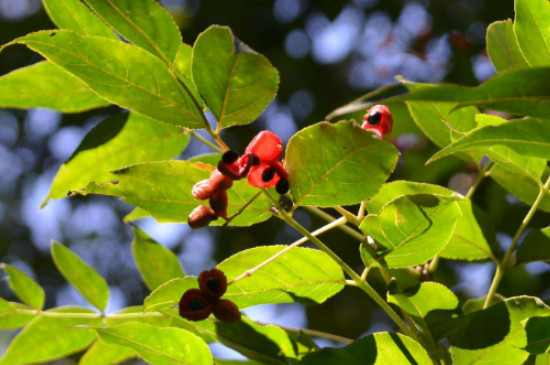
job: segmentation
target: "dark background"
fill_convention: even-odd
[[[232,148],[242,150],[258,130],[269,128],[285,140],[302,127],[320,121],[331,111],[373,89],[394,82],[394,76],[401,75],[409,80],[435,83],[440,81],[474,85],[492,76],[494,70],[485,52],[485,29],[491,22],[513,17],[513,0],[434,0],[430,1],[368,0],[343,1],[325,0],[227,1],[167,0],[162,2],[173,14],[182,31],[184,42],[192,44],[198,34],[211,24],[229,24],[237,37],[268,58],[280,72],[281,80],[278,96],[254,125],[228,129],[223,136]],[[45,109],[22,110],[0,109],[0,260],[14,264],[35,278],[47,291],[47,307],[73,304],[86,305],[82,298],[67,284],[55,269],[49,253],[50,240],[54,239],[69,246],[103,275],[111,287],[110,311],[141,303],[147,292],[137,273],[130,250],[130,228],[120,220],[132,208],[116,200],[100,197],[52,201],[42,210],[38,209],[60,164],[68,158],[86,132],[106,116],[120,111],[116,106],[84,113],[68,115]],[[195,275],[238,251],[257,245],[289,243],[298,237],[291,229],[273,219],[250,228],[209,228],[192,231],[185,225],[159,224],[149,219],[138,224],[160,242],[175,251],[189,274]],[[319,306],[283,305],[258,306],[245,311],[254,320],[298,327],[307,327],[353,338],[369,333],[393,328],[387,318],[365,294],[351,287]],[[403,113],[393,113],[397,116],[392,137],[398,144],[412,147],[403,153],[394,178],[437,183],[465,193],[475,176],[475,169],[457,160],[445,159],[427,168],[423,164],[435,150]],[[485,181],[475,197],[476,202],[488,213],[497,231],[501,249],[509,245],[511,237],[528,209],[493,182]],[[0,45],[29,32],[54,28],[38,0],[0,0]],[[494,267],[491,263],[444,262],[434,277],[458,293],[461,299],[486,295]],[[500,291],[504,295],[528,294],[550,299],[548,265],[532,264],[506,275]],[[0,52],[0,75],[38,61],[42,58],[19,45]],[[322,238],[358,271],[362,269],[358,253],[358,244],[338,232],[331,232]],[[299,210],[295,217],[310,229],[318,228],[323,222]],[[183,153],[182,158],[211,151],[194,140]],[[0,354],[16,332],[0,332]],[[533,221],[532,227],[543,227],[549,216],[538,214]],[[2,279],[0,286],[1,297],[15,300]],[[232,356],[218,345],[213,350],[223,356]],[[374,286],[383,291],[382,282],[373,274]],[[324,340],[321,345],[335,345]]]

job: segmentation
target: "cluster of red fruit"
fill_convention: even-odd
[[[181,317],[194,321],[200,321],[206,319],[213,313],[218,320],[232,323],[240,321],[241,314],[236,304],[229,300],[220,298],[225,294],[227,287],[227,279],[224,273],[217,269],[210,269],[202,272],[198,277],[199,289],[190,289],[185,292],[179,302],[179,313]]]
[[[239,157],[238,153],[231,150],[224,153],[215,170],[211,173],[210,177],[195,184],[192,190],[192,195],[199,200],[209,199],[209,207],[201,205],[193,210],[188,217],[188,222],[192,229],[206,226],[212,221],[220,217],[227,219],[227,209],[228,201],[227,190],[233,185],[233,181],[241,179],[247,176],[249,183],[253,186],[261,188],[276,187],[278,194],[286,194],[289,189],[288,174],[284,166],[279,160],[282,156],[283,144],[277,135],[269,131],[261,131],[248,145],[243,156]]]

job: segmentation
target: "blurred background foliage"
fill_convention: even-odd
[[[281,73],[281,81],[278,96],[254,125],[227,129],[222,136],[233,149],[242,150],[257,131],[267,128],[280,135],[285,142],[300,128],[322,120],[329,112],[375,88],[395,82],[394,76],[401,75],[408,80],[433,83],[444,82],[474,85],[490,77],[495,72],[485,52],[485,29],[491,22],[513,17],[513,0],[363,0],[345,1],[323,0],[258,0],[224,1],[202,0],[162,0],[181,27],[184,41],[191,45],[198,34],[211,24],[228,24],[238,38],[268,58]],[[0,109],[0,260],[14,264],[38,280],[47,292],[46,307],[85,303],[55,269],[49,253],[50,241],[54,239],[67,245],[105,277],[111,287],[112,297],[107,310],[113,311],[129,305],[140,304],[147,292],[132,261],[130,228],[120,220],[132,209],[123,203],[104,197],[77,198],[52,201],[42,210],[38,209],[60,164],[69,157],[87,131],[104,118],[120,111],[115,106],[85,113],[65,115],[46,109],[20,110]],[[299,237],[293,230],[274,219],[250,228],[208,228],[192,231],[186,225],[160,224],[147,218],[137,224],[177,254],[188,273],[195,275],[238,251],[257,245],[289,243]],[[245,311],[252,319],[296,327],[308,327],[352,338],[393,327],[387,317],[360,291],[349,288],[320,306],[306,307],[297,304],[256,306]],[[464,193],[476,177],[475,167],[448,157],[425,168],[424,163],[437,149],[417,131],[403,104],[392,107],[395,123],[391,138],[403,151],[398,167],[392,178],[436,183]],[[487,212],[498,233],[501,249],[506,248],[528,208],[491,181],[484,181],[475,198],[476,203]],[[43,10],[40,0],[0,0],[0,45],[32,31],[55,28]],[[451,287],[463,299],[486,295],[494,267],[489,263],[444,262],[433,278]],[[529,294],[550,299],[550,275],[546,263],[536,263],[514,270],[506,276],[500,290],[503,295]],[[41,57],[20,46],[7,48],[0,55],[0,75],[37,62]],[[362,269],[357,244],[335,230],[323,238],[333,249],[358,270]],[[310,230],[319,227],[323,222],[298,209],[295,217]],[[181,155],[183,159],[211,151],[194,139]],[[15,332],[1,332],[0,339],[1,354]],[[531,225],[538,228],[547,225],[548,215],[538,214]],[[15,300],[2,279],[0,296]],[[234,356],[218,345],[212,349],[221,356]],[[373,274],[374,286],[384,291],[382,281]],[[325,341],[320,345],[336,345]]]

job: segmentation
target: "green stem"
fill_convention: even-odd
[[[336,206],[333,208],[343,216],[347,218],[348,221],[356,226],[358,226],[360,225],[360,221],[357,216],[356,216],[344,208],[340,206]]]
[[[316,207],[304,206],[305,209],[314,214],[320,218],[328,222],[331,222],[337,219],[320,209]],[[342,225],[337,227],[350,236],[359,241],[363,241],[364,237],[361,233],[350,227],[346,225]]]
[[[191,135],[201,142],[208,146],[214,150],[221,153],[225,152],[224,149],[213,143],[196,132],[195,130],[191,129],[185,129],[185,133]]]
[[[495,163],[492,161],[488,161],[485,165],[479,172],[476,178],[476,179],[470,188],[465,197],[467,199],[471,199],[471,198],[477,189],[482,180],[486,177],[489,171]]]
[[[351,344],[354,340],[349,338],[336,335],[324,332],[311,329],[290,327],[288,326],[276,325],[279,327],[287,331],[298,333],[302,332],[303,333],[313,337],[324,338],[336,342]],[[265,325],[264,323],[258,322],[258,324]]]
[[[362,290],[370,296],[376,304],[380,306],[405,334],[422,342],[422,339],[417,338],[416,334],[412,331],[387,302],[382,299],[375,290],[365,281],[361,280],[360,276],[347,264],[327,246],[320,240],[311,234],[307,229],[302,226],[291,217],[281,208],[276,199],[274,199],[268,191],[264,189],[265,194],[271,202],[279,211],[279,217],[292,227],[299,233],[308,239],[333,259],[343,270],[357,285]]]
[[[534,215],[540,205],[550,186],[550,175],[545,184],[539,191],[538,195],[514,236],[511,244],[502,260],[498,263],[492,283],[484,303],[483,309],[489,307],[501,281],[508,264],[508,262],[513,253],[516,246],[522,234]]]

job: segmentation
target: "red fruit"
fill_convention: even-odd
[[[199,285],[201,292],[209,298],[212,299],[218,299],[226,292],[227,288],[227,279],[224,273],[220,270],[214,268],[214,269],[202,271],[198,278]]]
[[[375,105],[369,109],[363,118],[362,128],[366,130],[374,132],[378,137],[383,137],[391,132],[393,124],[393,120],[392,115],[388,107],[384,105]]]
[[[269,163],[262,162],[258,166],[254,166],[250,171],[248,175],[248,181],[250,185],[260,188],[266,188],[275,186],[280,179],[280,177],[275,171]],[[265,175],[272,175],[263,173],[267,171],[273,171],[273,176],[269,181],[264,181]]]
[[[208,179],[197,182],[193,187],[192,190],[192,195],[197,199],[201,200],[205,200],[209,198],[213,193],[214,191],[212,188],[212,184],[211,184],[209,179]]]
[[[211,173],[210,178],[210,183],[212,187],[213,192],[215,191],[222,190],[226,190],[230,188],[233,184],[233,180],[230,178],[221,173],[218,169],[216,169]]]
[[[241,321],[241,314],[239,310],[238,306],[229,300],[225,299],[221,299],[214,303],[213,308],[213,312],[215,316],[218,320],[231,323],[235,323]]]
[[[257,155],[261,161],[267,162],[276,160],[282,156],[283,144],[279,137],[275,134],[271,132],[266,130],[261,132],[255,136],[246,149],[246,153],[253,153]]]
[[[194,321],[198,321],[206,319],[212,313],[213,309],[212,305],[208,298],[198,289],[188,289],[183,295],[179,302],[179,312],[180,316],[189,320]]]
[[[210,206],[217,216],[224,218],[228,218],[227,217],[228,195],[226,190],[218,190],[211,195],[209,201]]]
[[[216,220],[218,217],[214,210],[209,207],[203,206],[198,206],[189,214],[188,219],[188,223],[191,228],[195,229],[204,227],[209,225],[211,221]]]

